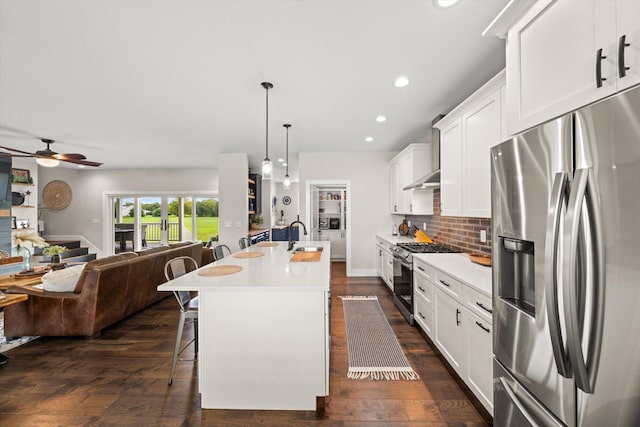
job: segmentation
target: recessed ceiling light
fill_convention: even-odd
[[[285,161],[283,160],[285,159],[279,158],[278,157],[277,162],[281,163]]]
[[[376,119],[377,122],[384,122],[388,119],[385,116],[381,115],[379,116],[377,116]]]
[[[451,7],[458,3],[459,0],[433,0],[433,4],[435,8],[437,8],[442,9]]]
[[[407,86],[409,83],[409,79],[403,76],[401,76],[397,78],[394,83],[394,86],[399,88]]]
[[[78,168],[85,168],[85,165],[78,165]]]
[[[366,143],[367,142],[371,142],[373,141],[373,137],[369,136],[365,138]]]

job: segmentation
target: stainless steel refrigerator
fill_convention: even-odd
[[[579,426],[640,426],[640,87],[636,87],[527,131],[491,149],[492,173],[494,341],[494,423],[498,426],[556,425]]]

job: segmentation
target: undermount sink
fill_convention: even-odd
[[[295,252],[322,252],[323,248],[324,247],[316,246],[305,246],[301,247],[297,247],[294,251]]]

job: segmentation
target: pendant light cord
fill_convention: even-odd
[[[288,166],[289,162],[288,157],[288,134],[290,125],[288,126],[286,126],[286,164],[286,176],[288,176]]]
[[[269,107],[269,89],[270,88],[266,87],[266,155],[265,160],[269,160],[268,151],[268,133]]]

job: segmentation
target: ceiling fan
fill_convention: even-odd
[[[0,153],[0,156],[25,157],[35,157],[37,163],[43,166],[52,167],[57,166],[60,161],[81,165],[97,167],[102,165],[102,163],[86,160],[85,155],[74,153],[62,154],[52,151],[49,146],[55,142],[53,139],[39,138],[42,142],[46,144],[46,149],[36,151],[35,153],[31,153],[13,148],[2,146],[0,148],[20,154]]]

